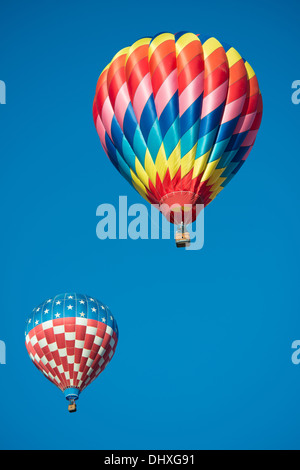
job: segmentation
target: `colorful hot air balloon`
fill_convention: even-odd
[[[94,122],[104,150],[115,167],[148,202],[158,205],[163,214],[172,222],[182,226],[186,220],[190,222],[196,219],[198,205],[207,206],[228,183],[243,165],[253,146],[262,118],[262,100],[256,76],[252,68],[233,47],[222,45],[217,39],[187,32],[181,32],[177,34],[165,33],[140,39],[131,46],[120,50],[102,72],[98,80],[93,106]]]
[[[69,402],[69,412],[76,411],[75,399],[77,400],[81,391],[85,389],[105,368],[113,356],[118,342],[118,331],[117,324],[108,307],[94,298],[84,295],[73,293],[64,293],[47,300],[35,308],[27,320],[25,333],[26,341],[26,347],[30,357],[37,368],[42,371],[48,379],[64,392],[65,397]]]

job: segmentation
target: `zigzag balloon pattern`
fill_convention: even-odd
[[[187,32],[177,34],[163,33],[151,38],[143,38],[118,52],[102,72],[98,80],[93,106],[94,122],[102,145],[110,160],[127,181],[151,204],[192,204],[192,221],[196,216],[195,204],[208,205],[227,184],[243,165],[253,147],[262,117],[262,99],[256,76],[252,68],[233,47],[222,45],[217,39]]]

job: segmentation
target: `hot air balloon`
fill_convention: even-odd
[[[152,37],[146,37],[119,51],[101,73],[97,83],[93,106],[93,118],[102,145],[108,157],[119,172],[139,193],[145,200],[158,206],[169,221],[180,226],[176,236],[177,246],[186,246],[190,240],[185,225],[195,220],[200,209],[208,205],[230,181],[243,165],[253,147],[262,117],[262,99],[256,76],[252,68],[234,48],[220,43],[216,38],[185,32],[174,34],[165,32]]]
[[[76,411],[76,401],[83,390],[103,371],[114,355],[118,340],[118,331],[117,324],[108,307],[96,299],[86,295],[71,293],[63,293],[45,301],[33,310],[26,323],[25,342],[28,353],[36,367],[54,384],[63,392],[69,403],[68,408],[70,412]]]

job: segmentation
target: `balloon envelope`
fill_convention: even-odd
[[[64,293],[47,300],[35,308],[27,320],[25,334],[25,344],[30,357],[38,369],[54,384],[63,391],[68,400],[77,399],[81,391],[85,389],[104,369],[113,357],[118,341],[118,331],[117,324],[108,307],[96,299],[85,295],[73,293]]]
[[[131,46],[120,50],[102,72],[98,80],[93,105],[94,122],[102,145],[111,162],[128,182],[150,203],[159,205],[160,209],[171,222],[179,223],[188,212],[190,221],[195,220],[197,213],[197,204],[208,205],[220,192],[240,169],[251,151],[260,125],[262,114],[262,100],[256,76],[252,68],[234,48],[221,43],[213,37],[206,37],[188,32],[182,32],[177,34],[165,33],[140,39]],[[176,209],[172,214],[169,210],[172,206]],[[177,221],[173,218],[177,212]]]

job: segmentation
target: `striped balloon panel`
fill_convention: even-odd
[[[234,48],[222,44],[214,37],[205,37],[188,32],[181,32],[176,34],[162,33],[152,37],[143,38],[117,53],[98,78],[93,106],[94,121],[102,145],[111,162],[135,189],[149,202],[156,204],[170,201],[180,204],[188,199],[193,206],[197,203],[209,204],[239,170],[253,146],[252,141],[258,130],[262,112],[262,102],[256,75],[251,67]]]
[[[56,319],[49,321],[37,326],[30,331],[26,338],[26,347],[30,357],[37,368],[42,371],[47,378],[59,388],[63,391],[67,388],[74,387],[82,391],[89,384],[104,370],[114,354],[117,343],[117,338],[115,333],[111,332],[109,328],[102,323],[95,320],[70,318],[66,319]]]

